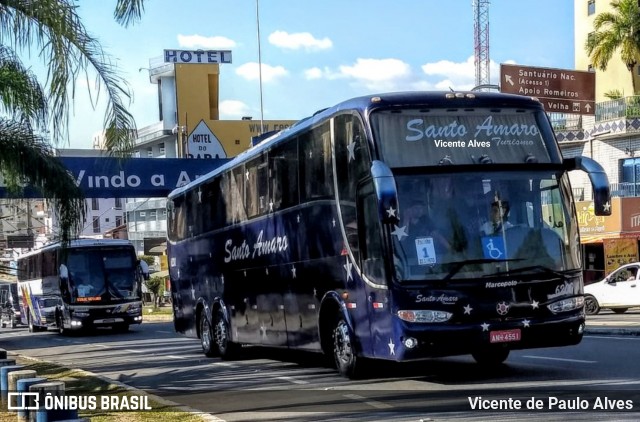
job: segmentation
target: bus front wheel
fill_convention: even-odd
[[[471,353],[476,362],[479,364],[490,366],[501,365],[508,357],[511,350],[504,348],[489,348],[488,349],[484,349]]]
[[[361,362],[356,353],[355,346],[349,325],[347,323],[344,317],[340,316],[335,325],[333,332],[333,353],[337,369],[340,374],[351,379],[356,378],[358,374]]]

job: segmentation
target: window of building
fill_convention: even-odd
[[[123,216],[116,216],[115,218],[115,222],[116,226],[121,226],[123,224],[122,217]]]
[[[115,209],[122,209],[122,198],[115,198],[115,206],[114,204]]]
[[[161,155],[165,155],[165,145],[166,144],[162,143],[160,144],[159,145],[159,154]]]
[[[595,0],[588,0],[588,14],[589,16],[595,13]]]
[[[94,217],[93,220],[93,233],[100,233],[100,218],[98,217]]]
[[[147,151],[147,157],[152,158],[153,156],[153,152],[152,148],[148,148]]]
[[[92,198],[91,201],[91,209],[94,210],[99,210],[99,199],[97,198]]]

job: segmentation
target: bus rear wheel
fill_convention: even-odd
[[[357,378],[360,372],[361,359],[357,357],[355,346],[351,330],[344,317],[340,316],[335,325],[333,332],[333,353],[337,369],[340,374],[351,379]]]
[[[204,313],[200,317],[200,335],[201,343],[204,354],[208,357],[213,357],[217,355],[212,339],[213,339],[212,330],[209,321]]]
[[[217,353],[222,359],[229,360],[236,357],[238,350],[238,345],[231,341],[230,331],[230,327],[221,309],[218,309],[214,314],[212,334],[213,333],[212,340],[214,344],[214,347]]]

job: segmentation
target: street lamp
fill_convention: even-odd
[[[256,16],[257,34],[258,50],[259,80],[260,102],[260,118],[261,122],[260,129],[260,135],[264,133],[264,126],[263,103],[263,97],[262,74],[261,46],[260,28],[259,19],[259,0],[256,0]]]

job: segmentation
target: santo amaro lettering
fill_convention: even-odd
[[[225,243],[225,253],[224,262],[227,263],[240,260],[251,259],[265,255],[275,254],[288,250],[288,236],[277,236],[267,239],[263,239],[265,231],[261,230],[255,243],[251,247],[245,238],[241,244],[234,244],[232,240],[228,239]]]
[[[424,119],[413,119],[408,121],[406,126],[408,133],[405,138],[406,141],[411,142],[419,141],[424,139],[461,138],[473,132],[472,138],[483,136],[487,137],[506,136],[535,136],[539,134],[538,127],[534,124],[515,123],[509,124],[493,124],[493,116],[487,116],[483,122],[470,129],[454,120],[449,123],[438,125],[434,124],[426,125]]]

